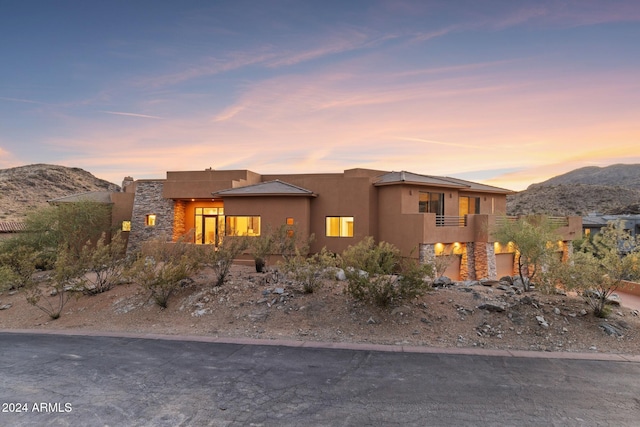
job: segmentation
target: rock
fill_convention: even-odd
[[[600,322],[599,327],[603,329],[605,333],[606,333],[611,336],[614,336],[621,337],[625,335],[620,330],[613,326],[605,322]]]
[[[640,314],[640,312],[637,310],[632,310],[631,313],[632,315],[637,316]]]
[[[554,314],[559,315],[561,314],[561,310],[559,308],[555,307],[553,311],[554,311]]]
[[[587,315],[587,311],[584,309],[583,309],[580,311],[580,315],[583,316]]]
[[[536,316],[536,320],[537,320],[539,325],[545,329],[549,328],[549,324],[548,323],[544,318],[543,316]]]
[[[479,281],[481,285],[487,287],[492,287],[495,285],[499,285],[500,283],[499,281],[487,279],[483,279]]]
[[[209,308],[204,308],[195,311],[191,313],[191,316],[196,317],[200,317],[206,315],[204,314],[209,314],[211,313],[211,309]]]
[[[513,284],[513,278],[510,276],[504,276],[499,279],[500,282],[505,282],[509,284]]]
[[[367,321],[367,324],[376,324],[376,321],[372,318],[374,317],[370,317]]]
[[[12,304],[10,303],[6,304],[5,304],[1,306],[0,305],[0,310],[6,310],[12,307]]]
[[[623,329],[631,329],[631,325],[627,322],[624,320],[620,320],[616,322],[616,325]]]
[[[275,294],[279,294],[280,295],[284,293],[284,289],[282,288],[275,288],[274,291]]]
[[[505,304],[498,302],[486,302],[476,307],[479,309],[484,310],[486,310],[492,312],[503,312],[507,309],[506,308]]]
[[[265,311],[261,311],[250,313],[248,316],[249,319],[254,322],[263,321],[268,317],[268,311],[264,310]]]
[[[343,269],[338,269],[336,272],[335,276],[336,280],[341,281],[346,281],[347,279],[346,275]]]
[[[449,278],[445,276],[441,276],[434,280],[433,285],[435,287],[444,287],[451,286],[454,282]]]

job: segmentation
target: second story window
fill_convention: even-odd
[[[428,192],[419,191],[419,213],[433,213],[437,215],[444,215],[444,193]]]
[[[480,197],[459,196],[459,215],[462,216],[469,214],[480,214]]]

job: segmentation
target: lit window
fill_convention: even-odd
[[[353,237],[353,231],[354,217],[326,217],[326,237]]]
[[[439,215],[444,215],[444,193],[423,192],[421,190],[419,193],[419,213],[433,213]]]
[[[131,231],[131,221],[122,221],[122,231]]]
[[[459,196],[459,215],[462,216],[469,214],[480,214],[480,197]]]
[[[288,226],[294,225],[294,219],[290,217],[286,218],[286,225],[290,225]]]
[[[226,224],[225,231],[227,236],[260,236],[260,228],[261,222],[259,216],[226,216]]]
[[[145,225],[148,226],[155,226],[156,224],[156,215],[154,214],[150,214],[145,216]]]

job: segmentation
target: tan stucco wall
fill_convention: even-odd
[[[296,231],[302,236],[308,236],[310,233],[309,223],[310,207],[310,201],[308,197],[281,197],[264,196],[260,197],[228,197],[224,201],[225,216],[261,216],[261,232],[264,233],[269,230],[274,231],[286,224],[286,218],[293,218]]]
[[[365,237],[372,236],[377,239],[377,231],[376,227],[377,217],[377,195],[372,184],[372,176],[356,173],[350,174],[319,174],[297,175],[270,175],[263,177],[266,181],[277,179],[312,191],[319,196],[310,200],[310,232],[315,235],[315,239],[312,243],[311,252],[318,252],[324,247],[333,252],[341,252],[349,246],[357,243]],[[327,216],[354,216],[354,237],[325,237],[325,222]]]
[[[167,178],[164,183],[163,192],[163,197],[169,199],[203,199],[212,198],[212,192],[242,186],[254,184],[261,182],[261,176],[253,172],[246,170],[218,171],[214,170],[205,170],[203,171],[191,171],[167,172]]]

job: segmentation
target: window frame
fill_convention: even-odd
[[[418,213],[433,213],[437,215],[444,215],[444,192],[424,191],[419,191],[418,198]],[[422,200],[424,195],[426,195],[427,200]],[[437,200],[433,200],[433,196],[437,196]]]
[[[259,237],[261,234],[262,223],[260,215],[225,215],[225,236],[238,236]],[[247,229],[242,232],[238,232],[237,220],[240,218],[247,219]],[[257,221],[257,233],[255,232],[256,227],[254,221]],[[249,221],[254,227],[249,229]],[[254,233],[249,234],[249,230],[254,230]],[[230,224],[236,220],[236,224]]]
[[[355,233],[354,227],[355,223],[355,216],[325,216],[325,237],[329,237],[331,238],[335,237],[340,238],[353,238]],[[330,222],[337,221],[337,226],[336,228],[336,224],[330,224]],[[334,231],[337,227],[337,234],[335,231]]]

